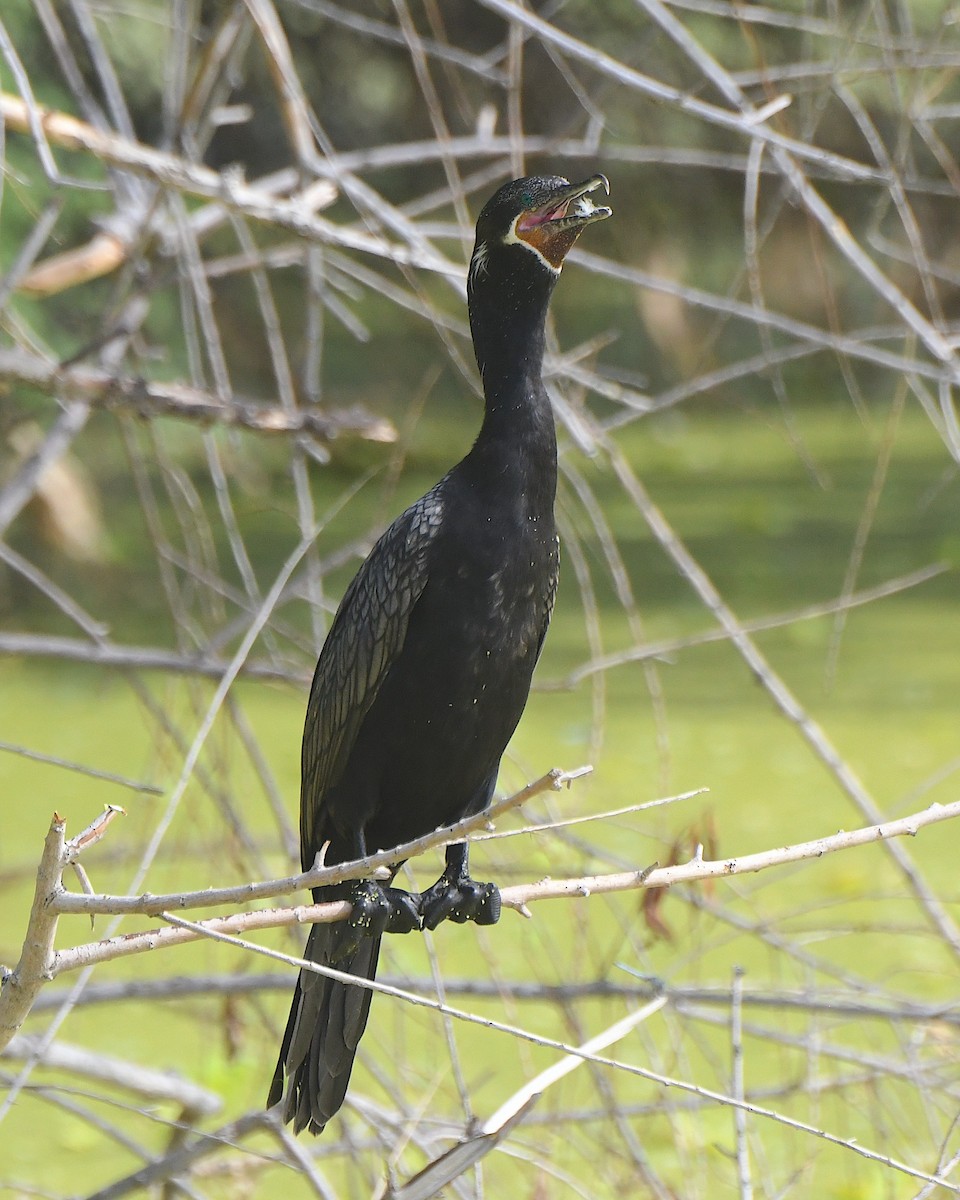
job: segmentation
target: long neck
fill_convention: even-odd
[[[489,470],[495,458],[497,472],[507,472],[529,495],[536,507],[552,507],[556,483],[556,436],[551,406],[542,381],[546,316],[555,278],[531,255],[518,247],[491,257],[487,269],[473,280],[469,298],[470,324],[485,397],[484,421],[470,459]]]

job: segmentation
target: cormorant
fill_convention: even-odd
[[[403,843],[485,808],[492,798],[502,754],[521,716],[552,611],[558,576],[559,551],[554,516],[557,469],[555,426],[541,376],[547,307],[565,256],[585,226],[612,214],[589,198],[608,181],[599,173],[576,185],[558,177],[527,177],[503,185],[480,212],[468,279],[468,314],[486,402],[482,427],[470,453],[383,533],[345,592],[319,657],[308,703],[302,747],[301,862],[306,871],[329,841],[325,862],[330,865]],[[343,1102],[357,1046],[367,1019],[372,992],[304,970],[299,975],[267,1106],[283,1100],[282,1119],[319,1134]],[[469,878],[467,845],[448,846],[444,874],[422,897],[372,882],[315,889],[315,901],[349,897],[355,905],[350,921],[312,926],[304,957],[365,979],[374,978],[382,932],[434,927],[445,918],[491,924],[500,916],[499,891]]]

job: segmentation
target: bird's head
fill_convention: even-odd
[[[555,277],[559,274],[565,257],[586,225],[612,216],[611,208],[594,204],[589,195],[600,188],[609,195],[609,183],[605,176],[597,174],[580,183],[573,184],[561,177],[524,177],[505,184],[485,205],[477,221],[476,241],[470,266],[469,283],[471,289],[505,252],[515,261],[515,254],[533,255],[544,271]]]

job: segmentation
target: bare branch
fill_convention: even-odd
[[[784,716],[794,725],[817,756],[831,772],[862,815],[879,827],[881,814],[873,798],[822,728],[809,714],[782,678],[773,668],[752,637],[746,632],[713,583],[654,503],[622,452],[608,440],[605,449],[616,474],[660,543],[699,597],[730,635],[731,641]],[[891,856],[916,896],[931,923],[955,955],[960,957],[960,930],[938,896],[933,892],[904,849],[897,841],[885,841]]]
[[[144,794],[161,795],[163,790],[157,786],[78,763],[57,756],[46,754],[0,740],[0,752],[10,753],[38,762],[59,767],[106,782],[115,784]]]
[[[621,1039],[628,1033],[663,1007],[664,1001],[658,999],[628,1015],[559,1060],[524,1085],[478,1128],[467,1130],[456,1145],[398,1188],[386,1185],[377,1200],[429,1200],[497,1147],[515,1125],[522,1121],[545,1091],[601,1050]]]
[[[369,416],[359,410],[323,411],[307,408],[288,410],[265,406],[232,395],[227,402],[190,386],[115,375],[101,368],[78,364],[65,366],[22,350],[0,348],[0,378],[38,387],[53,394],[66,393],[82,399],[85,405],[128,413],[144,419],[168,416],[201,424],[237,427],[264,434],[308,434],[326,442],[342,436],[357,436],[374,442],[393,442],[397,432],[388,420]],[[0,498],[0,506],[7,497],[4,493]]]
[[[459,278],[464,270],[435,251],[429,253],[422,243],[405,247],[364,231],[338,226],[314,214],[317,204],[314,194],[286,199],[270,196],[232,172],[217,172],[203,165],[97,129],[73,117],[38,105],[35,110],[40,129],[47,140],[76,151],[85,151],[100,162],[133,171],[182,194],[214,200],[250,218],[286,229],[306,239],[327,242]],[[0,92],[0,118],[12,130],[25,133],[31,130],[31,111],[25,100]],[[332,189],[328,193],[328,204],[336,194]]]
[[[862,846],[885,842],[892,838],[914,836],[925,827],[960,817],[960,801],[947,805],[936,804],[910,816],[785,847],[714,861],[696,857],[689,862],[668,867],[651,866],[631,871],[509,886],[501,889],[502,904],[527,916],[530,903],[551,899],[587,898],[594,895],[667,887],[750,874]],[[349,900],[284,908],[260,910],[196,923],[123,935],[57,952],[50,973],[51,978],[82,967],[196,940],[206,934],[227,937],[256,930],[346,920],[353,909]],[[328,869],[336,878],[360,878],[401,858],[413,857],[431,846],[457,840],[465,833],[466,821],[395,850],[374,855],[360,863]],[[58,898],[58,911],[127,913],[153,911],[159,898],[98,897],[69,893]],[[257,895],[276,895],[294,888],[294,881],[303,876],[219,892],[250,896],[250,889],[261,889]],[[529,787],[557,786],[553,772]],[[174,922],[170,909],[189,905],[175,903],[159,914]],[[189,906],[200,904],[204,893],[190,894]],[[316,886],[317,871],[306,877]]]
[[[379,851],[361,859],[328,867],[320,865],[309,871],[284,878],[226,888],[154,896],[126,897],[91,897],[65,892],[58,898],[59,912],[157,915],[171,910],[243,903],[351,880],[373,877],[402,861],[422,854],[429,850],[463,840],[473,831],[486,828],[497,817],[520,806],[548,790],[559,791],[590,771],[588,766],[567,772],[556,767],[510,796],[502,798],[486,810],[392,849]]]
[[[185,1110],[184,1118],[188,1120],[214,1115],[224,1107],[221,1097],[170,1072],[162,1072],[106,1054],[99,1050],[95,1052],[57,1040],[52,1046],[43,1047],[41,1037],[21,1034],[12,1039],[0,1052],[0,1058],[15,1061],[25,1061],[36,1057],[41,1065],[52,1069],[65,1071],[125,1089],[152,1101],[173,1101]]]
[[[48,658],[96,664],[100,666],[129,669],[154,670],[200,677],[221,678],[229,665],[226,660],[212,655],[198,654],[192,655],[152,646],[122,646],[108,642],[91,642],[76,638],[0,632],[0,653],[42,659]],[[286,682],[301,687],[309,686],[310,676],[308,671],[252,659],[246,661],[240,669],[240,676]]]
[[[215,1130],[202,1134],[115,1182],[88,1195],[85,1200],[117,1200],[133,1192],[141,1192],[153,1184],[162,1182],[184,1173],[195,1164],[210,1155],[239,1144],[252,1134],[272,1125],[273,1121],[269,1114],[255,1109]]]
[[[946,564],[935,564],[862,591],[847,590],[836,599],[739,623],[744,632],[752,634],[834,614],[839,614],[925,583],[950,570]],[[597,656],[571,672],[561,681],[538,684],[541,690],[573,687],[594,674],[633,662],[642,662],[650,659],[667,658],[681,651],[719,641],[731,640],[730,629],[721,626],[703,632],[637,646],[614,654]]]
[[[698,117],[710,124],[755,138],[792,153],[802,160],[813,160],[822,167],[829,167],[839,178],[884,180],[881,173],[843,156],[831,153],[792,138],[782,136],[746,115],[706,103],[680,89],[655,79],[624,64],[599,49],[565,33],[538,15],[522,8],[515,0],[480,0],[484,5],[504,15],[571,56],[624,85],[660,102],[668,102],[678,110]]]
[[[64,453],[86,423],[90,414],[90,407],[85,401],[77,400],[68,404],[47,433],[42,443],[26,458],[17,471],[0,491],[0,539],[4,536],[8,527],[20,513],[36,491],[37,483],[44,471]]]
[[[586,1001],[643,1000],[664,996],[672,1007],[687,1011],[708,1007],[730,1010],[734,1001],[731,987],[701,987],[677,984],[627,971],[634,978],[627,984],[605,978],[549,983],[521,979],[443,978],[446,996],[565,1005]],[[960,1026],[960,1014],[950,999],[941,1003],[921,1004],[904,999],[885,1002],[868,1000],[859,992],[754,989],[740,992],[741,1007],[769,1011],[832,1015],[837,1017],[897,1023]],[[250,973],[246,972],[102,982],[88,986],[76,1006],[110,1005],[125,1002],[158,1002],[205,996],[230,997],[277,991],[286,995],[290,990],[290,972]],[[377,977],[384,983],[422,995],[436,994],[435,979],[383,974]],[[67,996],[63,989],[49,987],[38,996],[30,1013],[35,1014],[57,1008]]]
[[[15,969],[0,974],[0,1049],[5,1046],[19,1030],[41,988],[50,978],[55,956],[54,945],[57,923],[57,911],[51,906],[62,885],[62,873],[66,858],[64,833],[66,821],[55,813],[48,832],[38,870],[34,897],[20,959]]]

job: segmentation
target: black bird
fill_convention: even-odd
[[[486,808],[492,798],[502,754],[521,716],[553,608],[560,560],[554,518],[557,465],[554,419],[541,377],[546,311],[565,256],[585,226],[612,214],[610,208],[594,206],[589,193],[609,187],[604,175],[595,175],[578,185],[557,177],[530,177],[509,182],[492,197],[479,216],[468,280],[468,314],[485,397],[484,423],[471,450],[438,484],[394,521],[373,548],[344,595],[319,657],[306,713],[302,751],[301,862],[309,870],[324,843],[328,865],[395,846]],[[283,1100],[282,1119],[318,1134],[341,1106],[373,993],[303,970],[297,983],[267,1106]],[[422,897],[370,882],[315,889],[315,901],[349,897],[355,905],[351,921],[312,926],[305,952],[308,959],[366,979],[374,978],[382,932],[436,927],[444,918],[494,923],[501,910],[497,888],[469,879],[467,845],[449,846],[444,874]]]

